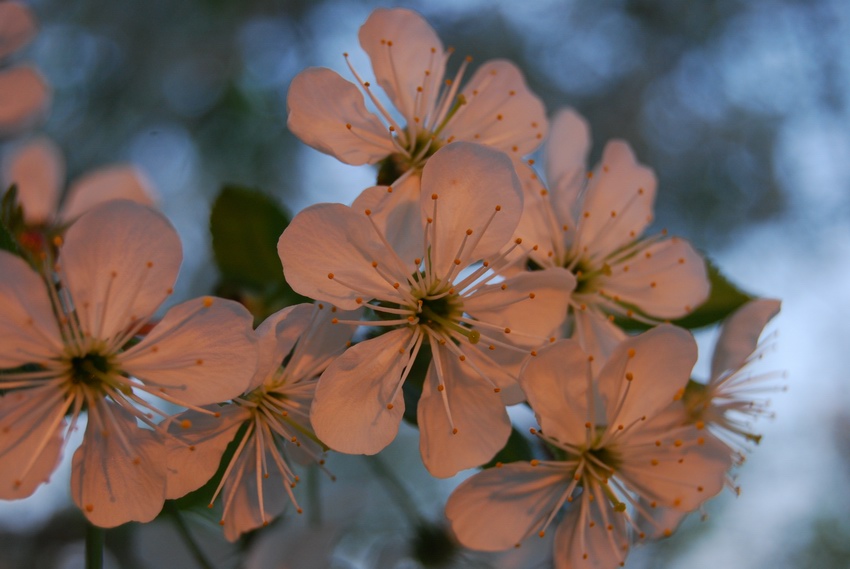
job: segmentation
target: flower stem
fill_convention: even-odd
[[[86,523],[85,555],[86,559],[86,569],[102,569],[103,565],[103,552],[105,540],[104,530],[88,521]]]
[[[214,567],[196,542],[189,529],[178,508],[170,501],[166,501],[165,505],[165,509],[173,521],[181,537],[198,565],[204,569],[214,569]]]

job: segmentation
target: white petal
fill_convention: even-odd
[[[362,93],[356,86],[329,69],[321,68],[308,68],[300,73],[292,80],[287,97],[288,120],[287,125],[290,131],[306,144],[320,151],[333,156],[345,163],[355,165],[376,163],[395,151],[389,130],[377,117],[366,109]]]
[[[513,63],[503,60],[493,60],[485,63],[478,69],[463,90],[466,102],[452,118],[443,133],[445,138],[481,143],[498,149],[517,159],[532,152],[541,144],[547,133],[548,123],[543,102],[528,89],[521,71]]]
[[[584,351],[589,355],[593,356],[592,368],[595,376],[617,346],[627,338],[627,334],[607,318],[607,316],[589,306],[587,310],[575,310],[574,317],[575,323],[572,338],[578,341]]]
[[[344,309],[352,310],[360,306],[356,299],[366,302],[374,298],[397,301],[401,298],[390,282],[380,275],[383,270],[390,278],[406,285],[409,272],[402,272],[394,262],[393,253],[386,248],[365,214],[339,204],[318,204],[307,208],[296,215],[278,241],[278,250],[287,282],[299,293],[320,300],[331,302]],[[381,271],[377,270],[373,263],[379,263]]]
[[[19,201],[23,208],[27,224],[45,224],[51,222],[55,215],[59,197],[60,187],[64,183],[65,171],[64,159],[58,146],[47,137],[39,137],[18,148],[7,162],[4,175],[7,186],[13,183],[17,184]]]
[[[0,58],[4,58],[26,45],[35,35],[37,31],[37,24],[31,10],[25,5],[14,1],[0,2]]]
[[[103,205],[82,216],[66,233],[65,244],[59,253],[59,263],[66,283],[74,301],[83,331],[101,339],[111,338],[139,320],[149,317],[171,292],[182,258],[180,239],[173,227],[163,215],[147,207],[127,201],[115,201]]]
[[[511,239],[522,212],[521,188],[511,161],[505,154],[483,146],[464,142],[455,142],[437,151],[427,162],[422,173],[421,205],[423,226],[430,225],[433,236],[431,244],[432,273],[439,276],[446,275],[457,259],[461,260],[461,267],[467,266],[472,262],[494,255]],[[432,225],[427,223],[428,217],[433,219]],[[461,251],[461,245],[465,240],[466,244]]]
[[[417,411],[417,416],[420,432],[420,449],[423,461],[429,472],[436,477],[445,478],[455,475],[459,471],[481,465],[490,460],[506,443],[511,431],[511,424],[501,398],[491,385],[479,376],[469,363],[459,361],[458,356],[437,346],[431,348],[441,350],[445,388],[441,393],[437,388],[439,381],[435,368],[436,358],[432,362],[425,380]],[[444,396],[453,419],[450,423],[445,405]]]
[[[613,569],[621,566],[629,547],[629,543],[624,514],[613,510],[606,499],[588,500],[572,503],[556,531],[554,542],[554,569]]]
[[[63,344],[58,327],[44,283],[38,275],[20,258],[4,251],[0,251],[0,347],[0,368],[16,367],[28,363],[36,363],[43,362],[59,353],[63,350]]]
[[[589,408],[588,379],[589,367],[588,356],[577,343],[571,340],[562,340],[539,350],[535,356],[528,359],[521,373],[520,382],[531,406],[535,413],[544,433],[561,441],[572,444],[584,443],[586,432],[585,424],[589,419]]]
[[[314,304],[304,303],[294,306],[287,307],[267,317],[258,327],[256,331],[258,342],[258,364],[255,374],[246,391],[250,391],[262,385],[268,377],[276,371],[292,350],[299,338],[307,329],[310,324],[314,308]]]
[[[686,330],[671,325],[663,324],[640,335],[623,341],[613,353],[600,372],[597,384],[607,411],[607,424],[612,427],[616,425],[630,425],[645,416],[651,417],[672,402],[680,389],[685,387],[697,358],[697,347],[692,335]]]
[[[286,373],[290,384],[314,379],[328,366],[332,359],[340,355],[349,346],[357,326],[344,321],[359,322],[362,316],[362,309],[354,311],[343,311],[322,303],[314,303],[310,324],[301,335],[289,360],[286,365]],[[336,324],[332,323],[335,318],[339,320]]]
[[[437,35],[427,22],[418,13],[405,9],[379,9],[373,11],[361,28],[358,35],[361,47],[369,55],[376,80],[408,122],[417,117],[424,119],[433,107],[444,71],[443,46]],[[417,87],[422,87],[422,92],[418,94]],[[417,106],[417,97],[423,99]]]
[[[202,405],[225,401],[241,394],[245,391],[256,370],[257,362],[257,349],[252,316],[240,303],[224,299],[206,297],[185,302],[170,309],[163,318],[141,342],[119,356],[122,370],[144,381],[147,385],[159,388],[161,392],[185,404]]]
[[[722,373],[729,370],[736,370],[743,366],[747,359],[756,349],[759,337],[767,324],[780,310],[781,301],[770,299],[759,299],[750,302],[740,308],[725,321],[716,345],[712,361],[711,379],[719,378]]]
[[[611,141],[605,147],[602,159],[588,184],[580,213],[579,238],[583,247],[587,247],[586,255],[591,258],[595,256],[605,256],[637,238],[651,221],[657,180],[652,170],[637,163],[633,153],[627,143],[620,141]]]
[[[0,72],[0,135],[12,134],[30,126],[36,121],[49,104],[50,95],[48,87],[39,73],[33,68],[26,66],[19,66]]]
[[[587,160],[591,145],[590,129],[586,120],[572,108],[564,108],[559,110],[553,119],[545,152],[545,163],[547,179],[557,200],[564,204],[564,211],[571,211],[586,180],[585,172]],[[572,216],[568,219],[572,222]]]
[[[152,431],[136,427],[134,419],[116,405],[102,399],[98,402],[96,411],[101,421],[93,420],[91,409],[83,443],[74,454],[72,467],[71,492],[73,500],[92,524],[106,528],[118,526],[129,521],[150,522],[161,510],[164,502],[166,487],[166,449],[159,437]],[[98,425],[99,421],[104,424],[104,430]]]
[[[169,431],[174,437],[167,440],[167,485],[166,498],[172,499],[178,498],[201,487],[216,473],[228,444],[233,440],[242,424],[251,417],[247,410],[233,404],[209,409],[218,413],[218,416],[190,410],[173,417],[169,425]]]
[[[411,229],[421,227],[420,198],[420,188],[421,178],[419,173],[412,173],[399,183],[395,183],[391,186],[375,186],[364,190],[352,204],[352,209],[357,212],[371,211],[371,217],[402,260],[410,262],[412,267],[414,258],[421,258],[423,254],[423,231]]]
[[[145,205],[153,205],[155,201],[151,182],[147,178],[138,168],[130,165],[112,165],[91,171],[73,183],[69,189],[61,208],[60,217],[63,221],[68,222],[72,221],[84,213],[105,202],[122,199],[131,201]]]
[[[541,527],[553,510],[562,494],[568,487],[570,473],[557,463],[541,463],[535,466],[525,463],[513,463],[499,467],[488,469],[464,481],[450,496],[446,505],[446,515],[457,538],[465,546],[476,550],[497,551],[513,547]]]
[[[400,388],[393,398],[406,358],[401,354],[408,345],[413,332],[409,329],[398,329],[358,344],[349,349],[331,364],[320,378],[311,412],[311,420],[317,436],[327,445],[340,452],[355,454],[375,454],[384,448],[395,438],[404,410],[404,399]]]
[[[63,407],[64,394],[53,385],[42,388],[11,391],[0,397],[0,499],[9,500],[24,498],[32,494],[40,484],[46,482],[59,463],[63,442],[63,434],[65,426]]]
[[[653,244],[639,251],[632,257],[623,262],[611,266],[611,276],[605,277],[601,284],[607,296],[616,298],[620,301],[633,305],[651,317],[666,319],[682,317],[704,302],[710,291],[710,283],[708,279],[704,260],[687,241],[674,237]]]

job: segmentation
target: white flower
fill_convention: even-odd
[[[520,72],[512,63],[500,60],[484,63],[461,90],[462,77],[470,60],[464,61],[454,79],[445,79],[445,67],[452,50],[445,51],[437,34],[420,15],[410,9],[381,9],[374,10],[359,31],[360,45],[370,58],[377,83],[396,109],[386,109],[373,91],[373,87],[348,64],[358,84],[350,83],[335,72],[324,68],[308,68],[293,79],[287,99],[289,129],[305,143],[348,164],[375,164],[386,159],[381,183],[392,183],[403,173],[419,170],[428,158],[444,145],[455,140],[464,140],[488,145],[519,158],[533,151],[546,135],[547,123],[542,103],[527,88]],[[377,109],[377,115],[370,112],[364,103],[363,92]]]
[[[323,464],[323,448],[312,433],[309,414],[318,376],[349,343],[354,327],[330,325],[331,317],[344,314],[329,306],[302,304],[279,311],[265,320],[257,330],[260,347],[257,371],[245,394],[235,398],[231,404],[216,408],[217,414],[188,411],[174,418],[170,427],[175,436],[169,443],[168,476],[168,498],[176,498],[203,485],[216,471],[227,446],[232,443],[237,445],[210,504],[221,493],[224,505],[221,521],[226,539],[234,541],[244,532],[266,525],[283,511],[288,497],[300,514],[301,510],[293,493],[299,478],[291,468],[292,459]]]
[[[28,65],[17,65],[7,69],[0,70],[0,136],[15,134],[32,125],[47,107],[50,99],[49,89],[38,71]],[[31,11],[26,5],[12,1],[0,2],[0,61],[26,45],[36,35],[37,25]]]
[[[520,380],[543,430],[533,432],[546,442],[560,460],[513,463],[480,472],[459,486],[447,502],[446,513],[460,542],[470,548],[490,551],[511,548],[533,534],[546,535],[551,524],[558,523],[554,539],[555,567],[559,569],[587,567],[614,567],[623,562],[633,540],[658,531],[669,534],[673,528],[640,527],[655,522],[648,510],[665,507],[687,513],[721,490],[728,461],[723,449],[704,450],[713,443],[700,437],[694,427],[677,427],[656,419],[673,402],[679,388],[686,383],[696,358],[696,343],[687,331],[668,325],[663,325],[620,344],[595,378],[590,369],[590,358],[574,340],[564,340],[540,350],[537,356],[529,359]]]
[[[524,182],[526,206],[520,230],[528,247],[528,264],[534,268],[566,267],[576,274],[577,284],[572,299],[572,338],[577,339],[585,350],[596,357],[598,366],[626,335],[613,321],[616,316],[635,319],[651,324],[684,316],[706,299],[710,288],[703,259],[685,240],[662,235],[640,238],[651,221],[657,181],[651,169],[637,163],[629,146],[623,141],[609,141],[597,169],[587,173],[584,166],[590,147],[589,129],[584,119],[570,109],[557,113],[546,148],[548,190],[529,167],[518,170]]]
[[[426,466],[434,476],[445,477],[488,460],[504,445],[511,428],[499,391],[516,385],[511,370],[535,347],[541,345],[562,322],[574,280],[567,270],[527,273],[502,281],[499,272],[506,264],[503,247],[515,247],[511,240],[521,213],[521,196],[511,161],[503,154],[479,145],[459,142],[443,148],[430,159],[423,172],[419,214],[404,247],[396,248],[371,213],[336,204],[318,204],[299,213],[282,235],[278,247],[287,280],[297,292],[349,309],[365,305],[380,317],[364,324],[393,327],[391,331],[355,345],[332,363],[320,379],[311,416],[317,436],[333,449],[349,453],[376,454],[394,439],[405,408],[401,388],[421,347],[427,342],[433,355],[418,408],[421,453]]]
[[[148,522],[160,512],[166,494],[165,451],[157,418],[165,415],[140,393],[189,407],[225,400],[243,392],[256,367],[256,344],[249,314],[240,304],[221,299],[202,298],[175,306],[134,346],[133,340],[170,293],[183,255],[176,231],[161,214],[132,202],[114,201],[84,214],[68,231],[55,268],[44,280],[19,258],[0,251],[0,370],[0,389],[9,390],[0,401],[0,498],[11,499],[26,497],[50,476],[58,461],[66,431],[73,430],[84,410],[88,417],[84,441],[73,457],[71,497],[93,524],[109,528],[131,520]]]

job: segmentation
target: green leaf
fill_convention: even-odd
[[[512,428],[509,438],[505,446],[496,454],[492,460],[483,466],[483,468],[490,468],[496,466],[497,463],[507,463],[521,461],[528,461],[533,458],[532,449],[528,440],[516,428]]]
[[[13,184],[5,193],[0,204],[0,250],[8,251],[20,256],[20,250],[14,236],[14,228],[23,223],[23,212],[17,200],[17,188]]]
[[[281,264],[277,252],[278,239],[289,222],[288,216],[273,199],[258,190],[226,185],[218,196],[213,206],[210,219],[213,249],[217,265],[225,281],[250,288],[256,291],[265,291],[279,286],[284,280]]]

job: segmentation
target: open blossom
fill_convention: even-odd
[[[522,169],[526,201],[525,214],[520,226],[529,249],[528,264],[532,268],[566,267],[576,275],[577,283],[572,299],[572,336],[601,363],[626,335],[613,321],[615,317],[633,318],[649,323],[682,317],[706,300],[710,288],[704,261],[689,243],[679,238],[660,235],[642,238],[642,234],[652,220],[656,181],[653,171],[638,163],[626,142],[612,140],[605,147],[601,161],[595,170],[585,173],[585,163],[590,147],[589,129],[584,119],[570,109],[557,113],[546,149],[547,190],[529,168]]]
[[[166,452],[158,419],[165,416],[146,396],[191,407],[228,399],[242,392],[256,368],[256,343],[249,313],[235,302],[207,297],[176,305],[134,345],[139,332],[149,328],[153,314],[172,291],[182,257],[178,234],[163,216],[145,206],[118,200],[94,209],[80,218],[68,231],[53,272],[42,278],[20,258],[0,250],[0,389],[7,391],[0,400],[0,499],[25,498],[50,476],[60,457],[66,434],[75,429],[84,411],[88,418],[83,442],[73,456],[71,498],[93,524],[109,528],[132,520],[146,522],[158,515],[166,494]]]
[[[259,341],[259,361],[256,372],[247,390],[229,404],[214,408],[215,414],[189,410],[175,417],[170,427],[175,436],[169,443],[168,474],[168,498],[176,498],[203,485],[216,471],[227,446],[236,440],[236,448],[209,506],[221,493],[224,506],[221,521],[226,539],[234,541],[243,533],[267,524],[284,510],[288,497],[300,514],[300,508],[293,492],[299,478],[292,469],[291,458],[322,464],[324,449],[312,433],[309,414],[317,380],[330,361],[348,346],[354,327],[330,325],[331,317],[342,316],[343,312],[320,303],[315,305],[303,304],[281,310],[265,320],[257,330]]]
[[[445,50],[437,34],[420,15],[410,9],[380,9],[374,11],[359,30],[360,45],[370,58],[376,81],[394,108],[387,109],[375,94],[370,82],[362,79],[350,64],[357,86],[327,68],[308,68],[293,79],[287,98],[289,129],[305,143],[348,164],[376,164],[383,161],[379,183],[391,184],[403,174],[420,170],[426,160],[445,144],[457,140],[476,142],[497,148],[517,159],[535,150],[546,134],[547,122],[543,105],[527,88],[520,71],[511,63],[501,60],[484,63],[461,89],[462,79],[469,61],[465,60],[454,78],[445,78],[446,64],[453,50]],[[364,101],[364,92],[378,113],[369,112]]]
[[[666,508],[688,513],[721,490],[729,458],[712,440],[702,438],[693,426],[670,426],[662,411],[669,406],[687,381],[696,357],[696,343],[687,331],[668,325],[663,325],[621,343],[595,377],[588,356],[574,340],[565,340],[541,349],[536,357],[529,359],[520,380],[542,429],[534,431],[560,460],[508,464],[481,472],[461,484],[447,501],[446,514],[459,541],[470,548],[490,551],[511,548],[533,534],[544,536],[555,523],[554,566],[559,569],[606,568],[621,565],[633,541],[651,534],[669,534],[673,527],[655,527],[651,509]]]
[[[15,65],[0,69],[0,136],[15,134],[28,127],[37,119],[48,106],[50,97],[49,89],[38,71],[28,65]],[[29,43],[36,34],[37,26],[35,19],[27,5],[14,1],[0,2],[0,62]]]
[[[365,305],[379,317],[362,325],[386,326],[392,330],[353,346],[331,364],[320,379],[311,416],[317,436],[333,449],[348,453],[376,454],[395,438],[404,409],[403,384],[420,349],[427,343],[432,355],[418,407],[421,455],[431,474],[444,477],[487,461],[503,446],[511,429],[500,390],[517,387],[512,372],[529,352],[546,341],[563,320],[574,280],[567,270],[526,273],[503,280],[500,275],[508,252],[522,240],[513,237],[521,212],[520,189],[510,160],[504,154],[480,145],[458,142],[439,150],[424,167],[417,225],[407,228],[411,240],[398,250],[369,210],[358,210],[337,204],[318,204],[299,213],[280,238],[278,249],[288,283],[298,292],[349,310]],[[371,192],[389,191],[376,186]]]

